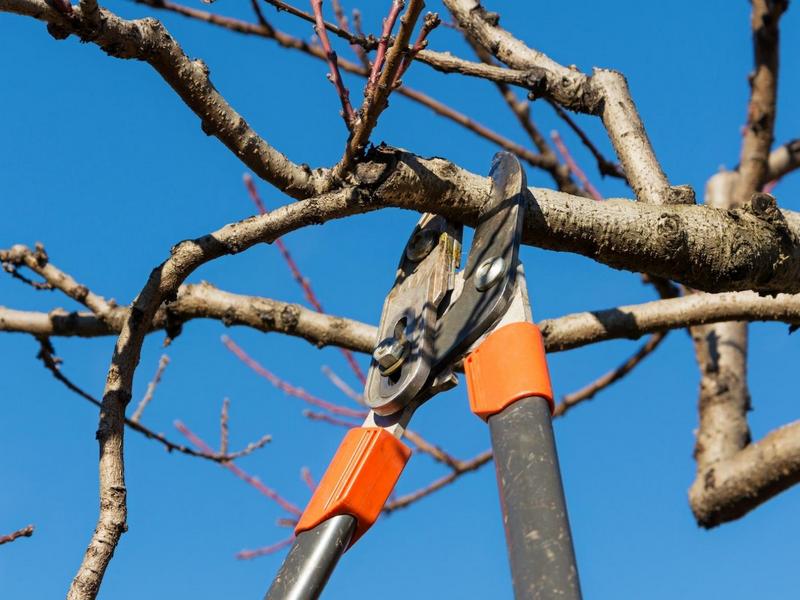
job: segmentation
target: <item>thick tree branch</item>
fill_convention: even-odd
[[[138,3],[169,11],[243,34],[259,36],[277,42],[281,47],[298,51],[320,60],[326,60],[326,54],[321,47],[309,44],[300,38],[292,36],[273,27],[250,23],[234,18],[216,14],[164,0],[136,0]],[[463,113],[416,89],[401,84],[393,93],[403,96],[430,109],[435,113],[460,125],[506,150],[513,153],[533,166],[547,170],[557,163],[557,159],[544,153],[538,154],[492,130]],[[367,78],[371,73],[365,67],[338,57],[338,66],[344,71]],[[569,186],[561,178],[560,190],[570,193],[578,193],[579,189],[575,185]]]
[[[445,4],[468,35],[512,69],[529,73],[530,87],[533,94],[550,99],[567,108],[600,115],[632,188],[640,201],[658,204],[667,204],[675,201],[674,195],[655,155],[623,76],[615,71],[598,69],[589,77],[572,68],[563,67],[544,54],[530,48],[497,25],[499,16],[488,12],[475,0],[445,0]]]
[[[730,320],[767,321],[800,324],[800,295],[779,294],[775,297],[763,296],[753,292],[733,292],[718,294],[692,294],[687,296],[589,312],[575,313],[556,318],[543,320],[539,323],[548,353],[562,351],[613,339],[637,339],[647,334]],[[266,298],[234,294],[218,290],[207,284],[181,286],[175,301],[157,311],[151,331],[198,318],[218,319],[228,326],[241,325],[265,332],[278,332],[302,337],[319,346],[330,344],[365,353],[373,352],[378,330],[374,326],[345,318],[317,313],[303,307]],[[36,336],[74,336],[91,337],[116,334],[130,314],[127,308],[116,309],[107,325],[89,313],[29,312],[0,308],[0,331],[27,333]]]
[[[763,479],[754,479],[740,469],[747,471],[748,458],[739,459],[751,440],[747,417],[750,406],[750,394],[747,383],[747,360],[748,326],[743,322],[726,322],[691,330],[702,375],[699,402],[700,423],[695,449],[697,475],[689,494],[690,504],[700,526],[711,527],[740,516],[798,480],[797,453],[790,440],[788,444],[767,442],[766,447],[773,452],[765,461],[781,463],[782,476],[774,474],[768,464],[762,465]],[[778,68],[778,22],[787,5],[786,1],[752,0],[752,23],[756,70],[751,79],[751,93],[748,109],[748,123],[743,140],[741,162],[736,175],[721,173],[711,178],[707,187],[706,203],[718,208],[727,209],[769,201],[770,197],[758,193],[767,183],[776,109]],[[717,480],[717,471],[723,472],[723,480]],[[780,456],[781,448],[788,453],[787,457]],[[774,439],[783,440],[783,436],[777,435]]]

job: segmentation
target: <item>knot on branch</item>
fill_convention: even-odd
[[[672,258],[676,258],[686,247],[686,234],[683,221],[677,214],[664,212],[660,215],[656,227],[657,233],[661,239],[664,246]]]

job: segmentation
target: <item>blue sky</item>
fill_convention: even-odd
[[[198,120],[146,64],[109,58],[90,45],[53,40],[39,22],[0,13],[0,207],[0,247],[43,241],[53,262],[98,293],[127,304],[176,241],[197,236],[254,213],[241,182],[244,167],[219,142],[202,134]],[[800,490],[790,490],[737,522],[707,533],[695,527],[685,493],[693,478],[692,452],[698,378],[688,335],[678,330],[635,373],[555,425],[583,587],[587,598],[790,598],[800,582],[796,565]],[[747,1],[494,3],[508,29],[565,64],[612,67],[625,73],[654,146],[672,183],[691,183],[701,196],[704,182],[718,167],[736,165],[752,62]],[[275,522],[284,512],[215,464],[174,454],[130,431],[126,433],[129,526],[106,576],[101,598],[261,598],[283,555],[236,561],[236,551],[266,545],[287,535]],[[21,335],[1,335],[0,370],[3,434],[0,438],[0,534],[34,522],[35,536],[0,548],[0,589],[4,598],[51,598],[63,595],[80,561],[97,515],[97,411],[51,378],[36,360],[36,343]],[[180,440],[171,422],[179,418],[214,445],[218,440],[218,415],[223,396],[231,399],[231,444],[236,449],[269,431],[274,441],[240,465],[302,506],[309,496],[298,470],[307,465],[318,478],[341,438],[341,430],[303,418],[301,401],[284,396],[234,358],[218,340],[225,332],[268,368],[319,396],[347,403],[319,370],[325,364],[357,386],[338,351],[208,321],[191,323],[167,351],[172,361],[143,422]],[[384,519],[346,555],[328,587],[328,598],[510,598],[510,582],[493,471],[490,466],[404,511]],[[167,26],[190,55],[205,59],[214,84],[263,136],[293,159],[322,167],[338,160],[346,135],[323,63],[279,49],[273,42],[238,35],[161,13]],[[384,211],[295,232],[284,239],[329,312],[375,323],[414,214]],[[536,319],[653,299],[636,275],[607,269],[580,257],[528,248],[522,252]],[[750,421],[755,439],[798,415],[791,372],[798,359],[797,339],[783,324],[753,326],[750,377],[754,406]],[[371,138],[427,155],[442,155],[475,172],[487,172],[494,146],[398,96]],[[264,245],[201,268],[190,281],[208,280],[223,289],[299,302],[304,299],[274,247]],[[516,140],[527,141],[489,83],[446,76],[415,64],[405,80]],[[488,431],[468,410],[463,385],[420,410],[415,428],[465,459],[488,446]],[[636,349],[636,342],[616,341],[551,357],[555,392],[567,393],[612,367]],[[798,136],[798,121],[789,102],[800,94],[800,18],[795,6],[784,18],[777,141]],[[100,396],[114,341],[55,339],[65,374]],[[30,311],[77,306],[56,293],[36,292],[5,276],[0,279],[0,304]],[[532,115],[546,133],[555,126],[605,195],[630,195],[621,185],[595,177],[591,161],[545,105],[535,104]],[[443,474],[426,456],[413,457],[397,489],[408,492]],[[160,333],[146,340],[133,398],[140,399],[162,353]],[[453,31],[441,27],[432,36],[431,47],[471,56]],[[797,209],[798,178],[789,177],[774,190],[782,206]],[[308,38],[311,27],[266,9],[275,25]],[[387,2],[362,2],[366,26],[375,32]],[[127,17],[150,15],[153,10],[114,0],[108,7]],[[607,138],[595,119],[579,117],[589,134],[610,154]],[[212,9],[249,18],[244,3],[218,2]],[[271,208],[289,200],[263,183],[259,189]],[[529,172],[532,184],[551,185],[546,175]],[[356,100],[363,83],[346,77]]]

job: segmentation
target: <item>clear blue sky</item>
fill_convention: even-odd
[[[218,142],[202,134],[198,120],[146,64],[109,58],[90,45],[53,40],[38,21],[2,14],[0,18],[0,207],[0,247],[43,241],[54,263],[97,292],[127,304],[176,241],[197,236],[254,213],[240,181],[245,168]],[[634,374],[555,424],[583,586],[587,598],[796,598],[800,489],[789,490],[740,521],[707,533],[696,528],[685,493],[693,478],[692,452],[698,378],[688,335],[678,330]],[[704,182],[721,165],[736,165],[752,64],[747,1],[566,2],[493,2],[508,28],[566,65],[615,67],[626,74],[655,148],[672,183],[691,183],[701,196]],[[34,522],[35,536],[0,548],[0,596],[49,600],[63,595],[80,561],[97,516],[97,411],[51,378],[36,360],[37,343],[21,335],[1,335],[0,340],[0,456],[0,534]],[[125,435],[130,524],[103,583],[103,598],[260,598],[283,555],[237,562],[235,552],[270,544],[288,533],[274,524],[283,511],[217,465],[175,454],[129,430]],[[180,439],[171,422],[179,418],[212,443],[218,441],[218,413],[223,396],[231,397],[231,442],[237,448],[269,431],[275,441],[240,464],[301,506],[309,496],[297,473],[305,464],[318,478],[343,432],[303,418],[301,401],[284,396],[237,361],[218,341],[225,332],[268,368],[322,397],[348,402],[319,372],[325,364],[356,385],[337,350],[318,350],[303,341],[194,321],[167,351],[172,361],[143,422]],[[510,598],[510,585],[493,470],[489,467],[381,522],[347,554],[329,585],[328,598]],[[268,41],[245,37],[161,13],[166,24],[190,55],[206,59],[216,86],[262,135],[292,158],[315,166],[335,163],[346,137],[335,96],[319,61],[285,51]],[[330,312],[376,323],[400,250],[416,215],[386,211],[299,231],[284,239]],[[652,299],[635,274],[612,271],[579,257],[527,249],[523,253],[536,318]],[[750,377],[754,406],[750,421],[755,438],[798,416],[794,372],[800,339],[777,324],[753,326]],[[495,147],[397,96],[372,137],[426,155],[442,155],[475,172],[486,172]],[[191,276],[228,290],[301,302],[302,296],[274,247],[259,246],[242,255],[217,261]],[[522,143],[526,141],[491,84],[439,74],[415,64],[406,80]],[[464,459],[488,446],[488,431],[469,411],[462,386],[421,410],[415,427]],[[558,394],[575,390],[634,351],[636,342],[618,341],[551,357],[552,376]],[[794,99],[800,95],[800,14],[794,6],[785,17],[777,140],[799,135]],[[100,396],[114,340],[54,340],[65,374]],[[77,308],[57,293],[36,292],[0,276],[0,304],[21,309]],[[414,457],[398,486],[407,492],[444,473],[428,457]],[[133,394],[136,402],[156,368],[163,336],[157,333],[145,345]],[[558,126],[581,163],[593,174],[592,163],[544,105],[535,105],[534,117],[545,132]],[[470,55],[454,32],[440,27],[430,47]],[[781,205],[797,209],[798,177],[775,188]],[[367,26],[376,32],[386,2],[361,2]],[[266,9],[275,25],[308,37],[311,27]],[[153,10],[116,0],[107,5],[127,17],[150,15]],[[608,141],[595,120],[578,119],[609,153]],[[271,208],[289,200],[263,183],[259,188]],[[247,16],[244,3],[218,2],[212,9]],[[592,177],[606,195],[629,195],[621,186]],[[542,174],[529,173],[531,183],[552,185]],[[357,100],[362,82],[348,79]]]

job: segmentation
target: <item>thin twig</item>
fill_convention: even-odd
[[[184,445],[173,442],[168,439],[162,434],[154,431],[126,417],[124,421],[127,426],[143,435],[147,438],[158,442],[163,445],[168,452],[176,451],[187,455],[206,459],[219,463],[229,462],[246,455],[262,447],[271,440],[271,436],[265,435],[259,440],[250,444],[243,450],[232,454],[222,455],[212,452],[198,452]],[[53,348],[48,338],[37,338],[40,344],[40,350],[37,356],[54,377],[72,391],[97,407],[101,407],[100,401],[75,384],[60,371],[60,364],[61,360],[55,357]]]
[[[309,409],[304,409],[302,412],[303,416],[313,421],[317,421],[344,428],[349,429],[359,426],[361,424],[332,416],[330,414],[313,411]]]
[[[131,421],[135,422],[139,421],[143,412],[152,399],[156,388],[160,382],[164,371],[170,361],[169,357],[165,354],[160,357],[156,372],[153,378],[148,385],[145,394],[130,418]]]
[[[222,466],[250,485],[289,513],[300,516],[303,510],[284,498],[277,492],[263,483],[256,477],[251,475],[236,465],[231,462],[221,462]],[[180,421],[175,421],[174,425],[183,435],[204,452],[212,454],[214,450],[201,438]]]
[[[0,536],[0,545],[12,542],[19,538],[24,537],[31,537],[34,531],[34,527],[32,524],[8,534]]]
[[[351,409],[316,397],[299,387],[293,385],[282,379],[264,367],[249,355],[227,336],[223,335],[221,339],[223,343],[237,358],[259,375],[265,378],[274,386],[286,394],[300,399],[312,405],[316,406],[336,415],[354,418],[363,418],[368,414],[364,411]]]
[[[586,192],[594,199],[599,201],[604,199],[602,194],[595,188],[586,175],[573,158],[557,131],[553,130],[550,135],[551,138],[564,161],[568,166],[573,175],[581,182]]]
[[[295,539],[294,535],[291,536],[268,546],[253,550],[243,550],[235,554],[236,559],[247,560],[276,553],[293,543]]]
[[[437,13],[427,13],[423,20],[423,24],[419,32],[417,40],[409,51],[403,58],[393,84],[395,86],[399,85],[401,79],[410,66],[417,54],[426,47],[428,43],[427,39],[430,32],[434,29],[441,23],[441,19]]]
[[[309,281],[301,272],[296,262],[291,255],[286,245],[281,238],[276,238],[275,244],[285,262],[289,268],[293,278],[300,286],[306,299],[312,307],[320,313],[325,314],[324,309]],[[260,214],[264,214],[268,212],[252,178],[249,174],[244,174],[243,179],[248,193]],[[338,348],[353,372],[362,384],[366,384],[366,377],[352,352],[345,348]]]
[[[556,113],[573,131],[594,157],[597,162],[598,169],[602,176],[609,176],[619,178],[627,181],[626,177],[619,163],[616,163],[609,160],[600,152],[591,140],[570,116],[569,114],[556,103],[552,101],[547,101]]]
[[[344,84],[338,66],[338,58],[336,53],[332,48],[326,31],[322,14],[322,0],[310,0],[316,20],[314,30],[319,38],[324,52],[325,52],[330,71],[328,78],[334,86],[340,99],[342,107],[342,116],[348,130],[352,130],[355,118],[355,114],[349,99],[349,91]]]
[[[301,480],[304,482],[312,493],[316,490],[317,484],[314,480],[308,467],[305,466],[301,468],[300,473]]]
[[[364,400],[363,396],[354,390],[327,366],[323,365],[321,369],[324,375],[330,380],[332,384],[349,398],[358,404],[364,406]]]
[[[491,461],[492,457],[492,450],[486,450],[473,458],[459,463],[457,468],[446,475],[434,481],[428,485],[420,489],[397,498],[387,503],[383,510],[387,513],[406,507],[415,502],[435,492],[452,483],[461,476],[465,474],[476,470]]]
[[[335,16],[340,27],[344,31],[350,31],[348,21],[340,1],[338,0],[332,0],[332,6]],[[363,66],[367,69],[371,69],[371,64],[367,54],[363,47],[358,44],[350,44],[351,48]],[[363,38],[363,34],[358,33]]]
[[[220,418],[220,447],[219,454],[227,454],[229,442],[229,428],[228,424],[229,416],[229,406],[230,402],[228,397],[223,399]]]
[[[383,28],[378,44],[370,75],[368,79],[366,90],[365,97],[369,98],[375,94],[375,87],[378,82],[378,78],[384,63],[387,48],[390,41],[392,31],[399,15],[405,5],[404,0],[392,0],[391,8],[387,17],[383,19]]]
[[[608,372],[582,388],[563,397],[555,409],[554,416],[561,416],[580,403],[590,400],[599,392],[622,378],[630,372],[657,348],[666,336],[667,332],[662,332],[651,335],[648,339],[633,355],[616,368]]]

